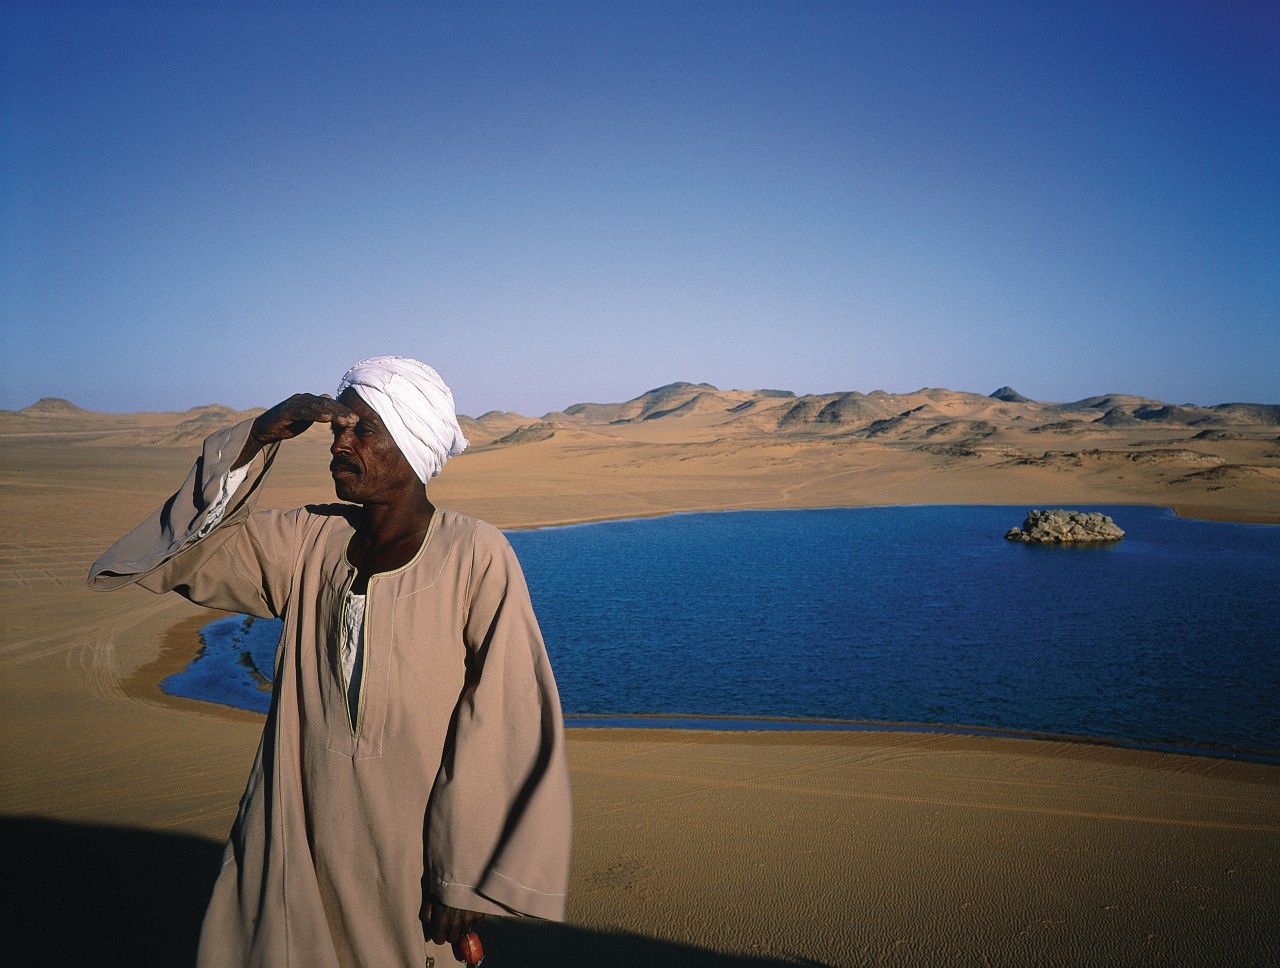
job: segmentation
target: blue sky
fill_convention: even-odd
[[[103,411],[268,405],[296,390],[329,391],[350,362],[381,352],[421,357],[441,370],[466,414],[501,408],[534,415],[582,401],[617,401],[674,380],[812,392],[940,387],[988,393],[1004,383],[1044,401],[1123,391],[1177,402],[1280,401],[1280,6],[1266,2],[829,2],[65,3],[32,1],[3,7],[0,333],[6,355],[0,407],[20,408],[47,394]]]

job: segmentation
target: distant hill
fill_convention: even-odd
[[[1113,392],[1064,403],[1034,400],[1007,385],[987,394],[927,386],[907,393],[850,390],[802,395],[775,389],[722,389],[709,383],[680,381],[659,386],[620,402],[582,402],[537,418],[503,410],[458,418],[470,445],[457,470],[433,486],[446,505],[483,516],[504,513],[492,486],[520,489],[527,522],[557,523],[602,517],[645,515],[664,508],[815,507],[873,503],[1024,503],[1051,507],[1082,503],[1163,503],[1183,514],[1280,524],[1280,404],[1240,402],[1201,406]],[[0,411],[0,448],[8,461],[38,460],[60,448],[165,448],[189,459],[209,434],[261,412],[208,404],[177,413],[96,414],[64,399],[45,398],[19,411]],[[285,450],[285,462],[322,486],[329,436],[321,430]],[[86,453],[89,465],[106,455]]]
[[[1011,387],[1007,386],[1003,386],[990,394],[992,398],[1014,403],[1026,403],[1031,401],[1028,398],[1019,393]]]
[[[81,414],[89,412],[64,399],[55,397],[43,397],[33,404],[18,412],[27,414],[38,415],[71,414]]]
[[[1280,425],[1280,404],[1229,403],[1206,407],[1187,404],[1175,405],[1140,396],[1110,393],[1061,404],[1033,400],[1006,385],[988,395],[928,387],[904,394],[852,391],[801,395],[778,389],[722,390],[712,384],[680,381],[656,387],[621,403],[582,402],[535,419],[513,412],[490,411],[477,418],[460,416],[460,422],[473,447],[526,445],[548,441],[565,431],[616,436],[642,432],[647,440],[657,431],[673,440],[723,439],[758,440],[866,439],[888,444],[899,442],[946,449],[1025,445],[1028,433],[1037,438],[1129,434],[1140,431],[1221,440],[1259,434]],[[46,397],[19,411],[0,411],[0,433],[97,431],[126,436],[133,442],[177,446],[195,444],[212,432],[262,410],[238,411],[215,403],[181,412],[127,415],[94,413],[61,398]]]
[[[1145,397],[1112,393],[1066,403],[1036,402],[1007,385],[987,395],[930,387],[904,394],[853,391],[800,395],[784,390],[722,390],[710,384],[681,381],[660,386],[621,403],[584,402],[532,419],[509,413],[485,415],[476,422],[464,417],[464,427],[476,446],[506,446],[542,442],[567,428],[619,437],[632,434],[627,428],[660,427],[671,440],[721,439],[756,440],[868,439],[883,443],[908,442],[949,454],[972,447],[1016,449],[1031,439],[1079,437],[1084,434],[1108,436],[1144,429],[1169,434],[1214,430],[1219,436],[1237,431],[1256,433],[1280,423],[1280,405],[1236,403],[1213,406],[1173,405]]]
[[[55,435],[73,442],[90,436],[92,444],[127,444],[187,446],[199,443],[212,432],[263,412],[262,407],[241,412],[219,404],[202,405],[180,412],[103,413],[85,409],[65,399],[46,397],[19,411],[0,410],[0,435]]]

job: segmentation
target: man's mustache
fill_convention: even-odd
[[[335,458],[330,462],[329,469],[332,474],[339,471],[349,471],[355,473],[359,473],[359,468],[353,463],[341,458]]]

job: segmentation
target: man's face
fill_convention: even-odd
[[[331,450],[333,457],[330,466],[338,499],[359,504],[374,503],[393,503],[408,489],[420,489],[422,484],[379,417],[363,400],[353,388],[347,388],[338,399],[358,417],[358,423],[350,428],[332,424],[334,438]]]

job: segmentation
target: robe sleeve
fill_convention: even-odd
[[[519,913],[560,921],[564,916],[571,834],[571,806],[561,710],[556,686],[519,563],[501,531],[482,524],[477,532],[469,591],[470,601],[464,633],[468,656],[467,684],[456,710],[451,743],[432,791],[425,842],[429,886],[444,903],[456,908],[493,913]]]
[[[119,540],[92,565],[87,582],[89,589],[104,591],[135,583],[155,593],[175,591],[197,604],[266,618],[280,615],[287,601],[291,577],[292,549],[297,528],[297,512],[251,512],[279,446],[270,444],[250,466],[250,471],[228,501],[217,501],[232,465],[247,440],[251,419],[207,437],[201,454],[181,487],[155,513]]]

